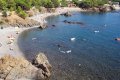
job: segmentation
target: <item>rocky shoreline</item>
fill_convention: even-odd
[[[46,56],[41,53],[37,56],[39,57],[34,59],[39,59],[39,62],[35,60],[32,62],[27,61],[24,56],[24,53],[22,53],[18,46],[17,42],[19,34],[23,32],[23,31],[31,28],[40,27],[44,24],[48,22],[45,21],[46,18],[50,16],[57,15],[70,11],[81,11],[81,9],[77,8],[63,8],[65,9],[60,10],[62,9],[56,9],[58,10],[54,13],[49,13],[39,14],[32,17],[30,17],[30,19],[35,21],[39,23],[40,24],[34,24],[30,26],[31,25],[26,26],[18,24],[11,25],[7,24],[9,25],[2,25],[0,31],[1,35],[0,33],[1,40],[0,38],[0,45],[1,43],[0,50],[1,50],[0,55],[1,59],[0,60],[0,79],[3,80],[17,80],[15,79],[19,80],[23,80],[21,79],[26,80],[24,79],[31,80],[43,80],[47,78],[49,78],[51,73],[49,67],[50,69],[50,64],[45,64],[48,63],[49,63]],[[29,67],[25,67],[25,64],[29,64]],[[26,71],[23,70],[27,70],[29,74],[26,74]],[[34,79],[38,77],[35,76],[39,76],[38,78],[40,79]],[[11,67],[11,64],[15,64],[13,65]],[[9,55],[10,56],[5,56],[5,55]],[[8,68],[7,72],[6,69],[6,68]],[[20,63],[19,64],[19,65],[16,64]],[[18,71],[18,73],[15,72]],[[40,75],[37,74],[40,73]],[[42,69],[41,67],[42,65]],[[33,73],[32,71],[33,69]],[[4,27],[5,26],[7,27]],[[43,57],[45,58],[42,58]],[[22,66],[24,67],[21,67]]]
[[[1,24],[0,26],[1,30],[2,28],[11,27],[27,28],[31,27],[36,26],[40,27],[41,29],[47,27],[47,21],[45,19],[50,16],[54,16],[64,14],[71,11],[75,11],[90,12],[107,12],[115,10],[120,10],[120,7],[114,7],[110,5],[105,5],[101,7],[95,7],[87,9],[77,8],[79,7],[73,7],[69,8],[69,7],[60,8],[56,8],[55,11],[56,12],[48,12],[42,13],[38,13],[32,16],[25,19],[23,19],[19,17],[13,12],[11,16],[7,16],[9,17],[2,19],[8,22],[4,23],[6,24]],[[13,18],[13,20],[10,19]]]
[[[37,14],[31,17],[29,17],[31,23],[27,24],[21,24],[18,19],[15,24],[9,24],[1,25],[0,28],[1,26],[0,33],[1,33],[0,36],[1,37],[0,42],[0,51],[1,49],[0,55],[1,59],[0,60],[0,73],[3,73],[3,74],[0,74],[0,79],[6,80],[11,79],[9,80],[13,80],[13,78],[17,79],[18,80],[22,80],[23,77],[24,78],[29,78],[30,80],[34,80],[33,78],[37,77],[34,75],[40,76],[39,78],[46,79],[45,75],[46,76],[47,74],[47,78],[50,77],[50,69],[48,69],[50,66],[50,64],[46,65],[48,64],[43,64],[41,65],[41,62],[44,62],[45,61],[48,63],[49,63],[45,55],[41,55],[42,53],[38,55],[39,57],[41,58],[34,58],[37,59],[43,59],[41,60],[40,61],[40,63],[34,60],[33,63],[26,60],[23,53],[20,51],[17,43],[18,38],[19,34],[23,32],[25,30],[32,28],[39,27],[43,29],[44,28],[46,28],[47,21],[45,21],[46,18],[50,16],[54,16],[62,14],[67,12],[74,11],[86,11],[88,10],[84,10],[79,8],[69,8],[65,7],[67,8],[57,8],[56,11],[57,12],[51,13]],[[26,75],[26,73],[23,69],[28,70],[32,70],[30,69],[36,70],[33,73],[35,74],[31,74],[32,72],[28,72],[30,73]],[[82,24],[83,26],[83,23],[79,22],[68,22],[67,20],[67,23],[76,24]],[[16,69],[19,70],[20,70],[19,73],[21,74],[25,74],[23,75],[17,75],[19,74],[13,75],[16,73]],[[28,67],[24,68],[25,65],[23,65],[23,63],[28,64],[33,68]],[[22,63],[19,63],[20,65],[16,67],[15,64],[19,62],[20,62]],[[7,72],[4,73],[6,68],[9,68]],[[13,62],[15,65],[11,67],[10,65],[12,64]],[[39,56],[44,56],[46,59],[42,58]],[[10,55],[11,56],[3,57],[6,55]],[[14,71],[11,71],[12,67],[14,67],[13,70]],[[10,72],[9,76],[7,75],[5,75],[9,73]],[[23,66],[22,68],[21,70],[21,65]],[[36,74],[39,73],[41,74],[40,75]],[[10,40],[10,44],[8,44],[9,42]],[[38,79],[36,80],[40,80],[42,79]],[[42,67],[41,69],[41,67],[40,66],[43,66]],[[23,58],[18,58],[21,57]],[[14,62],[15,60],[16,62]],[[24,61],[22,62],[20,61]],[[40,68],[39,70],[39,67],[40,67]],[[38,71],[40,70],[40,72]],[[1,72],[2,70],[3,72]],[[2,75],[4,74],[4,76]],[[24,23],[24,20],[23,21]],[[7,67],[4,67],[5,66]],[[22,70],[22,73],[21,71]],[[19,77],[16,77],[17,76]],[[25,77],[26,76],[28,77]],[[24,80],[26,79],[23,79]]]
[[[7,55],[1,58],[0,61],[0,80],[44,80],[49,79],[49,78],[51,74],[51,66],[47,58],[44,54],[45,53],[39,53],[35,58],[32,63],[26,60],[25,58],[21,57],[14,57],[10,55]]]

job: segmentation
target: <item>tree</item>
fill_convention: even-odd
[[[15,0],[16,6],[16,7],[20,6],[23,10],[29,10],[31,7],[31,3],[29,1],[31,0]]]
[[[7,8],[7,4],[6,1],[2,0],[0,0],[0,10],[3,10]]]
[[[78,0],[72,0],[72,2],[78,6],[80,3],[80,1]]]
[[[20,6],[18,6],[17,12],[20,17],[24,19],[28,16],[25,12],[25,10],[24,12]]]
[[[66,0],[61,0],[61,5],[62,7],[66,7],[67,5],[68,4]]]
[[[60,1],[58,0],[51,0],[54,5],[54,7],[59,7],[60,5]]]
[[[89,7],[96,7],[101,6],[109,2],[107,1],[109,0],[84,0],[81,2],[84,6],[84,4],[88,6]]]
[[[7,8],[11,10],[11,11],[16,10],[16,4],[14,0],[6,0],[7,6]]]

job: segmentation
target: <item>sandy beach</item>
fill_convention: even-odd
[[[29,29],[30,28],[25,28],[11,27],[6,27],[8,28],[0,29],[0,34],[1,32],[0,37],[0,57],[4,56],[5,55],[9,54],[13,56],[24,56],[24,55],[20,50],[17,43],[18,38],[19,34],[25,30]],[[38,14],[31,17],[29,18],[35,20],[41,23],[42,24],[46,22],[45,19],[47,17],[54,15],[58,15],[62,13],[64,13],[70,11],[85,11],[79,8],[69,8],[65,7],[67,8],[57,8],[55,13],[50,13]],[[16,33],[19,32],[18,34]],[[35,25],[34,27],[36,27]]]
[[[21,51],[19,49],[17,43],[18,35],[20,34],[16,34],[17,32],[15,28],[13,27],[7,27],[9,28],[0,29],[0,34],[1,32],[0,37],[0,57],[5,56],[3,55],[9,54],[15,56],[23,56]],[[24,30],[26,30],[21,28],[20,27],[19,32],[20,32]],[[11,44],[10,41],[10,36],[12,40],[13,37],[13,41]]]

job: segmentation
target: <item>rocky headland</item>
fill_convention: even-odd
[[[10,55],[7,55],[1,58],[0,59],[0,80],[46,80],[50,77],[51,73],[51,66],[47,58],[43,53],[39,53],[35,58],[32,63],[28,61],[23,57],[14,57]]]

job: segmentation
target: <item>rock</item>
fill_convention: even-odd
[[[69,12],[67,12],[63,14],[60,15],[63,15],[67,17],[72,16],[73,15]]]
[[[92,10],[96,12],[99,12],[99,8],[93,7]]]
[[[62,22],[70,24],[76,24],[85,25],[83,24],[85,23],[81,22],[69,21],[65,20]]]
[[[60,45],[62,44],[57,44],[57,48],[58,46],[59,48],[64,46]]]
[[[115,10],[113,6],[108,4],[106,4],[98,9],[100,10],[98,11],[102,12],[106,12],[110,11]]]
[[[42,24],[38,27],[41,29],[45,29],[47,26],[48,28],[47,24],[43,23],[45,24]]]
[[[53,24],[52,26],[55,27],[57,26]]]
[[[42,53],[39,53],[33,61],[33,65],[34,65],[38,68],[42,69],[44,72],[44,76],[47,78],[49,78],[50,74],[51,75],[50,71],[52,67],[48,61],[47,57]]]
[[[52,67],[51,66],[48,61],[46,56],[42,53],[38,55],[35,60],[36,61],[36,65],[34,65],[30,62],[25,59],[26,58],[21,57],[17,58],[19,57],[16,58],[12,56],[8,55],[5,56],[0,59],[0,80],[3,80],[1,79],[6,80],[44,80],[50,77],[51,73],[50,75],[50,70],[48,70]],[[35,66],[38,65],[37,67]]]
[[[0,28],[3,29],[3,27]]]

